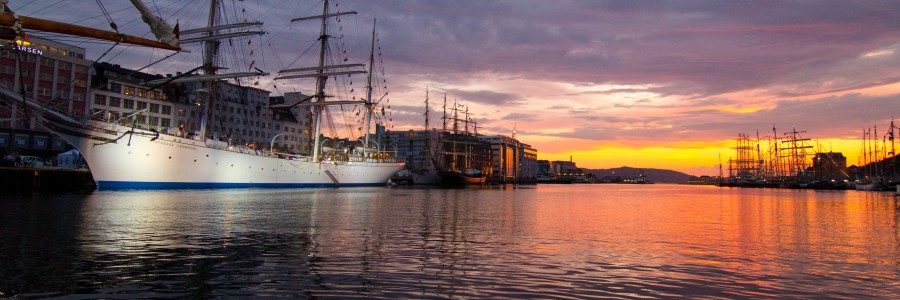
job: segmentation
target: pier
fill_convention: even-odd
[[[89,170],[81,169],[41,168],[30,168],[0,167],[0,189],[3,193],[10,192],[20,193],[23,192],[65,192],[90,191],[97,188]]]

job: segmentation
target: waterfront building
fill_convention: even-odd
[[[311,153],[310,148],[306,145],[312,145],[311,141],[313,129],[311,128],[312,120],[312,114],[308,106],[293,106],[293,107],[278,109],[272,109],[275,124],[274,130],[281,130],[281,135],[276,134],[274,142],[275,148],[282,152],[303,154],[308,155]],[[270,107],[275,107],[285,104],[289,105],[294,104],[307,97],[301,93],[297,92],[288,92],[281,96],[276,96],[270,97]]]
[[[574,174],[578,174],[582,173],[581,171],[571,159],[567,161],[558,160],[550,162],[550,169],[552,173],[559,175],[565,174],[567,175]]]
[[[0,49],[0,88],[24,93],[26,97],[33,98],[49,108],[74,117],[82,117],[86,115],[88,106],[86,102],[89,77],[90,61],[85,59],[86,49],[44,39],[32,37],[26,40],[5,41]],[[25,153],[48,158],[68,148],[65,141],[50,134],[38,126],[30,116],[31,112],[15,106],[0,104],[0,151],[3,155]]]
[[[398,158],[403,159],[406,163],[408,168],[418,170],[431,169],[431,163],[426,144],[426,135],[429,131],[421,130],[410,130],[406,131],[391,131],[386,133],[386,146],[392,150],[396,149],[396,154]],[[432,137],[436,137],[440,134],[434,128],[431,132]]]
[[[816,153],[813,159],[813,164],[812,166],[816,180],[840,180],[849,178],[849,171],[847,165],[847,158],[840,152],[830,152],[826,153]]]
[[[532,183],[536,182],[538,173],[537,150],[533,148],[529,145],[521,142],[514,138],[502,135],[496,135],[492,136],[479,136],[480,139],[491,144],[492,162],[492,175],[489,179],[495,182],[510,183]]]
[[[165,76],[142,73],[106,63],[96,63],[91,81],[92,91],[90,106],[90,117],[97,119],[112,120],[168,134],[189,137],[199,135],[205,107],[206,91],[202,84],[195,82],[170,83],[148,86],[146,82],[172,78],[171,73]],[[215,86],[215,102],[208,106],[211,111],[205,125],[210,133],[207,137],[237,145],[250,145],[264,148],[275,147],[276,151],[290,153],[309,153],[306,146],[309,140],[309,120],[298,120],[291,110],[298,112],[298,116],[309,115],[309,107],[272,107],[284,103],[286,99],[302,99],[303,95],[299,93],[288,93],[284,96],[270,97],[270,91],[234,84],[224,81],[218,81]],[[177,72],[176,77],[183,75]]]

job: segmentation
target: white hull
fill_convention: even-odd
[[[246,187],[320,187],[378,185],[385,184],[392,175],[403,168],[403,162],[380,162],[373,159],[353,161],[330,161],[314,162],[311,158],[301,157],[286,158],[256,154],[246,148],[244,152],[206,147],[207,142],[160,134],[156,140],[151,139],[157,135],[149,131],[137,129],[138,134],[128,134],[131,128],[103,122],[92,122],[87,127],[65,122],[45,122],[46,127],[75,146],[83,155],[99,188],[105,189],[128,188],[223,188]]]

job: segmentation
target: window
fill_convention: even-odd
[[[135,117],[136,123],[142,124],[146,124],[146,116],[142,115],[138,115],[136,116]]]
[[[85,66],[80,65],[76,65],[76,67],[75,68],[77,73],[87,74],[87,67]]]
[[[127,99],[123,101],[123,108],[128,109],[134,109],[134,100],[131,100]]]
[[[151,103],[149,107],[149,111],[152,113],[159,113],[159,109],[160,105],[159,104]]]
[[[116,97],[109,97],[109,100],[108,105],[111,107],[119,107],[120,105],[121,99]]]
[[[71,70],[72,68],[72,64],[67,62],[60,62],[59,67],[60,70]]]
[[[171,115],[172,107],[167,105],[163,105],[162,108],[161,113],[167,115]]]
[[[142,101],[137,101],[137,109],[139,110],[146,109],[147,107],[147,103]]]
[[[181,108],[179,108],[178,111],[178,116],[183,116],[181,117],[185,116],[185,110]]]
[[[166,118],[162,118],[161,121],[160,126],[163,127],[170,127],[170,119]]]
[[[147,93],[146,89],[138,88],[137,89],[137,96],[142,97],[147,97]]]
[[[150,91],[148,92],[148,96],[150,99],[154,99],[158,100],[160,97],[160,93],[157,91]],[[140,94],[140,89],[139,92]]]
[[[42,66],[53,67],[54,65],[54,60],[49,58],[41,58],[40,62]]]
[[[79,87],[85,87],[86,85],[86,84],[85,80],[79,79],[75,79],[74,82],[74,86]]]
[[[95,98],[93,102],[96,105],[107,105],[107,97],[104,95],[95,95]]]
[[[148,125],[153,126],[157,126],[159,122],[158,123],[159,118],[158,117],[150,116],[149,119]]]
[[[50,96],[51,94],[51,92],[49,88],[39,88],[38,91],[38,95],[43,96]]]
[[[109,86],[109,91],[116,93],[121,93],[122,91],[122,87],[120,84],[116,83],[110,83]]]
[[[127,95],[135,95],[135,88],[131,86],[124,86],[124,94]]]
[[[82,93],[74,93],[72,99],[75,101],[84,101],[84,94]]]
[[[40,79],[46,81],[52,81],[53,79],[53,74],[45,73],[41,72],[40,75]]]

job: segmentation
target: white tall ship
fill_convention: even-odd
[[[182,130],[170,133],[113,120],[77,119],[46,108],[37,101],[22,96],[4,88],[0,94],[7,102],[27,105],[40,125],[69,142],[83,155],[99,188],[104,189],[194,188],[287,187],[319,187],[383,185],[405,165],[386,150],[371,147],[368,134],[375,103],[372,99],[371,74],[374,61],[374,30],[372,53],[369,64],[368,91],[366,99],[347,101],[326,100],[326,82],[329,77],[365,72],[362,64],[342,65],[326,65],[325,53],[329,36],[327,23],[329,19],[354,12],[329,13],[327,0],[322,15],[296,19],[291,21],[322,19],[319,66],[282,70],[276,80],[303,78],[316,79],[315,94],[298,102],[282,105],[289,108],[294,106],[309,107],[315,123],[314,142],[309,155],[302,155],[276,152],[275,147],[238,145],[216,138],[216,133],[207,130],[209,109],[204,109],[199,134],[189,135]],[[366,110],[365,134],[357,147],[326,147],[320,139],[324,108],[330,105],[362,105]],[[208,56],[201,68],[205,75],[181,76],[145,83],[149,85],[188,81],[203,81],[206,88],[206,107],[212,107],[214,80],[265,75],[262,71],[231,74],[218,74],[219,67],[215,66],[216,37],[219,30],[244,26],[248,24],[226,25],[215,24],[216,18],[210,16],[209,27],[190,31],[205,33],[205,52]],[[212,1],[210,12],[217,12],[216,1]],[[143,114],[145,110],[130,111],[131,116]],[[234,38],[232,33],[221,38]]]

